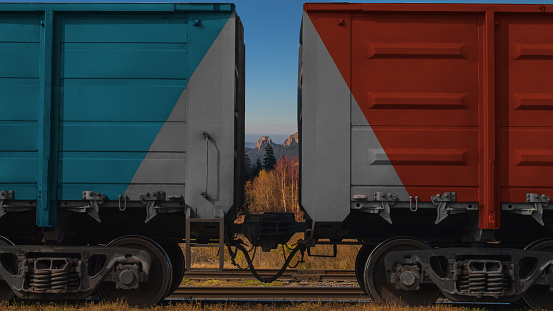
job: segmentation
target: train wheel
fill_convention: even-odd
[[[0,281],[0,300],[9,300],[13,299],[15,294],[14,293],[9,285],[4,281]],[[13,245],[15,244],[8,239],[2,236],[0,236],[0,245]],[[17,261],[13,262],[5,262],[1,263],[5,266],[7,265],[10,266],[14,266],[11,268],[15,269],[14,273],[17,273],[17,269],[18,265]]]
[[[166,253],[158,244],[151,240],[144,237],[136,236],[125,236],[117,239],[109,243],[107,247],[111,246],[116,247],[125,247],[139,249],[148,252],[152,259],[148,281],[144,283],[140,283],[138,289],[117,289],[114,282],[104,282],[99,285],[97,292],[98,296],[103,300],[115,301],[116,300],[126,300],[129,305],[138,306],[142,307],[156,304],[165,298],[170,288],[172,280],[172,269],[170,260]]]
[[[385,269],[384,260],[385,256],[390,253],[396,251],[422,250],[431,248],[426,244],[417,240],[409,238],[398,238],[383,242],[372,251],[365,265],[364,274],[365,285],[370,295],[376,303],[391,303],[406,306],[419,306],[432,304],[438,297],[441,291],[433,284],[421,284],[419,290],[408,291],[396,289],[394,284],[388,282]]]
[[[553,310],[553,295],[549,289],[549,285],[532,285],[526,292],[523,296],[524,301],[527,303],[530,308],[535,309],[540,309]],[[542,251],[553,252],[553,240],[545,240],[543,241],[539,241],[535,243],[530,244],[526,249],[536,251]]]
[[[171,262],[173,273],[172,278],[172,282],[168,292],[166,296],[170,295],[178,288],[184,277],[185,271],[185,260],[183,252],[181,248],[178,243],[167,243],[162,245],[169,258]]]
[[[370,254],[374,247],[371,245],[363,245],[360,249],[357,255],[355,263],[355,272],[357,280],[359,285],[363,290],[366,294],[370,295],[366,288],[363,275],[365,265]]]

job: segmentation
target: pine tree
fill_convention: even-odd
[[[262,164],[261,163],[260,158],[257,158],[255,165],[253,168],[252,172],[251,177],[252,180],[256,178],[259,174],[262,168]]]
[[[265,148],[266,153],[265,154],[263,161],[263,168],[268,171],[273,169],[276,163],[276,158],[275,158],[273,149],[270,143]]]
[[[252,176],[253,170],[251,160],[248,155],[249,154],[245,153],[244,158],[245,181],[248,181],[254,178]]]

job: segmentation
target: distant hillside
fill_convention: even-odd
[[[256,162],[258,158],[262,161],[265,154],[265,147],[270,143],[273,149],[275,157],[277,161],[284,156],[286,156],[289,158],[293,158],[299,155],[298,140],[298,133],[295,133],[286,139],[283,144],[275,144],[269,136],[263,136],[252,149],[248,150],[248,144],[246,147],[247,152],[246,152],[250,159],[252,164]]]

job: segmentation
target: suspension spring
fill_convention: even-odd
[[[509,280],[508,271],[498,272],[473,272],[471,273],[462,267],[456,283],[458,292],[463,295],[476,296],[495,296],[495,297],[503,295],[509,290]]]
[[[80,280],[74,267],[62,270],[58,269],[39,269],[31,271],[29,278],[29,286],[33,292],[51,292],[58,293],[78,290],[80,285]]]
[[[469,276],[469,293],[477,295],[484,294],[486,290],[486,273],[470,273]]]
[[[51,279],[51,271],[49,270],[35,270],[30,276],[29,282],[29,286],[32,287],[33,291],[40,292],[44,292],[50,289]]]
[[[69,273],[66,271],[61,270],[63,271],[54,271],[52,272],[51,285],[51,289],[55,291],[61,291],[66,289],[68,285],[69,281]]]
[[[457,281],[457,288],[459,292],[464,292],[469,290],[469,286],[470,284],[468,271],[466,269],[462,269]]]
[[[76,290],[79,288],[80,282],[78,275],[76,271],[70,271],[68,278],[68,289],[71,290]]]
[[[487,292],[492,295],[500,295],[504,293],[504,292],[508,290],[508,276],[504,273],[490,273],[488,274],[487,285]]]

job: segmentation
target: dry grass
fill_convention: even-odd
[[[218,287],[225,286],[231,287],[240,286],[244,287],[257,286],[285,286],[286,284],[280,281],[275,281],[271,283],[263,283],[257,280],[237,280],[233,281],[229,280],[214,279],[200,280],[190,280],[185,277],[181,283],[181,286],[214,286]]]
[[[86,310],[95,311],[134,311],[141,310],[164,311],[197,311],[201,310],[214,311],[238,311],[251,310],[276,311],[352,311],[356,310],[377,311],[463,311],[475,310],[482,311],[486,309],[477,309],[444,305],[435,305],[428,307],[401,307],[393,305],[382,306],[369,303],[325,303],[321,302],[307,303],[283,303],[269,304],[265,303],[261,304],[251,303],[205,303],[205,304],[194,302],[174,303],[164,306],[156,306],[142,309],[130,307],[123,303],[110,303],[88,302],[86,303],[71,304],[37,303],[0,303],[0,310],[35,311],[82,311]]]
[[[360,246],[354,245],[338,245],[338,256],[335,258],[326,258],[310,257],[305,254],[305,262],[296,267],[300,269],[354,269],[356,256]],[[260,248],[256,249],[253,262],[256,268],[269,268],[276,269],[281,267],[284,263],[284,254],[287,256],[291,251],[293,247],[279,247],[278,249],[267,252],[262,252]],[[192,248],[192,267],[218,267],[218,261],[217,250],[212,248]],[[317,254],[332,254],[332,247],[328,245],[319,245],[311,251]],[[247,267],[247,263],[242,253],[237,253],[236,262],[242,267]],[[230,259],[229,253],[225,249],[225,268],[234,268]],[[293,245],[296,241],[302,237],[302,234],[297,234],[289,241],[289,245]],[[291,263],[293,266],[300,257],[299,252]],[[253,249],[250,253],[251,258],[254,254]]]

